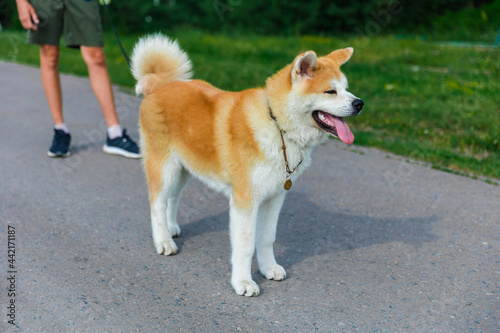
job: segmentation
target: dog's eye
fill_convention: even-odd
[[[337,91],[333,89],[325,91],[325,93],[330,94],[335,94],[336,96],[337,92]]]

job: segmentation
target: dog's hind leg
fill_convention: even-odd
[[[260,205],[257,222],[256,235],[257,258],[260,271],[267,279],[278,280],[284,280],[286,276],[286,273],[283,267],[277,264],[273,250],[273,246],[276,236],[276,232],[279,214],[284,200],[285,194],[283,193],[270,198],[266,200]]]
[[[170,155],[162,165],[159,163],[159,159],[149,156],[144,160],[150,193],[151,217],[153,239],[156,249],[159,254],[170,255],[176,253],[178,249],[167,226],[167,201],[173,202],[172,206],[168,211],[169,217],[175,217],[178,200],[183,187],[187,181],[184,168],[177,157]],[[171,219],[172,229],[176,233],[180,232],[176,221]]]
[[[179,203],[183,190],[188,183],[191,178],[191,175],[183,166],[179,174],[177,182],[173,182],[169,187],[167,197],[166,219],[167,223],[167,227],[169,232],[172,237],[180,236],[181,230],[178,224],[177,219],[177,212]]]

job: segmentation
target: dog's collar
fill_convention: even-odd
[[[296,170],[303,161],[303,157],[300,161],[293,169],[290,169],[289,164],[287,158],[286,149],[286,145],[284,140],[283,133],[287,133],[282,130],[277,122],[276,118],[273,114],[272,110],[269,104],[268,103],[269,112],[271,119],[275,122],[278,129],[279,130],[282,142],[282,148],[286,169],[287,174],[286,179],[284,185],[284,189],[288,191],[292,186],[292,182],[290,178],[291,174]]]

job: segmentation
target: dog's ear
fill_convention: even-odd
[[[317,54],[313,51],[308,51],[296,57],[293,68],[292,73],[292,80],[296,81],[313,77],[313,71],[317,66]]]
[[[350,47],[342,49],[336,50],[330,53],[327,57],[334,60],[339,66],[340,66],[345,63],[349,60],[353,53],[353,48],[351,47]]]

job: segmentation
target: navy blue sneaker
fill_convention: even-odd
[[[62,130],[54,129],[54,135],[52,143],[50,148],[47,154],[50,157],[67,157],[71,154],[69,149],[71,140],[71,134],[67,133]]]
[[[103,147],[103,151],[108,154],[119,155],[124,157],[137,159],[141,157],[140,150],[138,146],[127,134],[125,128],[121,137],[116,138],[111,140],[108,135],[106,143]]]

